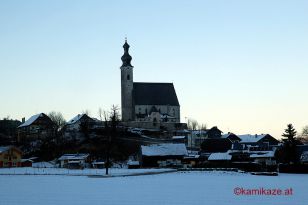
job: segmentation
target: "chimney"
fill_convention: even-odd
[[[22,118],[22,123],[26,122],[25,121],[25,117]]]

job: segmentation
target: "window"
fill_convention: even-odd
[[[130,75],[127,75],[127,80],[130,80]]]

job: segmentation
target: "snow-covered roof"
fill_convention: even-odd
[[[138,161],[128,161],[127,164],[129,165],[136,166],[140,165],[140,162]]]
[[[39,114],[34,115],[31,117],[29,119],[19,126],[18,125],[19,129],[21,127],[29,126],[30,125],[38,119],[38,118],[43,116],[44,114],[43,113],[39,113]]]
[[[205,135],[208,131],[209,130],[193,130],[190,132],[194,135],[201,134],[201,135]]]
[[[257,142],[266,136],[267,134],[256,135],[246,134],[244,135],[239,135],[237,136],[241,139],[241,143],[253,143]]]
[[[65,154],[61,156],[58,160],[62,161],[65,160],[82,160],[86,159],[89,155],[90,154]]]
[[[251,157],[249,158],[271,158],[275,156],[275,152],[273,151],[260,151],[259,152],[255,152],[249,156]]]
[[[2,153],[8,151],[10,148],[10,146],[1,146],[0,149],[0,153]]]
[[[230,133],[226,133],[228,134],[224,134],[220,137],[223,138],[227,138],[232,134]]]
[[[188,155],[188,153],[185,144],[177,144],[163,143],[161,144],[156,144],[145,146],[141,146],[142,155],[147,156],[183,156]]]
[[[308,151],[304,151],[301,155],[300,161],[303,162],[308,162]]]
[[[225,138],[227,138],[232,135],[238,136],[233,133],[227,133],[225,134],[224,134],[220,137]]]
[[[225,152],[223,153],[214,153],[210,154],[209,158],[208,159],[209,161],[216,160],[231,160],[232,156],[228,153],[230,152]]]
[[[172,139],[185,139],[187,137],[185,136],[173,136]]]
[[[13,148],[19,151],[20,153],[21,151],[21,150],[14,146],[10,145],[11,146],[0,146],[0,154],[9,150]]]
[[[85,114],[79,114],[67,122],[68,125],[73,124],[79,121]]]

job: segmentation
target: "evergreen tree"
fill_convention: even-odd
[[[299,144],[299,143],[295,136],[297,132],[296,131],[292,124],[288,124],[287,126],[287,130],[286,128],[285,131],[282,135],[282,137],[285,137],[285,139],[283,139],[283,146],[281,152],[282,150],[282,157],[284,162],[293,164],[296,163],[297,159],[296,152],[296,145]]]
[[[297,132],[296,131],[292,124],[288,124],[287,127],[287,129],[285,129],[285,133],[282,134],[283,138],[284,137],[288,139],[284,139],[284,141],[287,140],[291,142],[295,142],[295,137]]]

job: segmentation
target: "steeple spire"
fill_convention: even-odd
[[[131,64],[132,57],[129,54],[129,47],[130,47],[128,43],[127,44],[127,39],[125,36],[125,42],[123,46],[124,50],[124,53],[122,57],[121,56],[122,63],[123,63],[121,67],[125,67],[127,66],[134,67]]]

